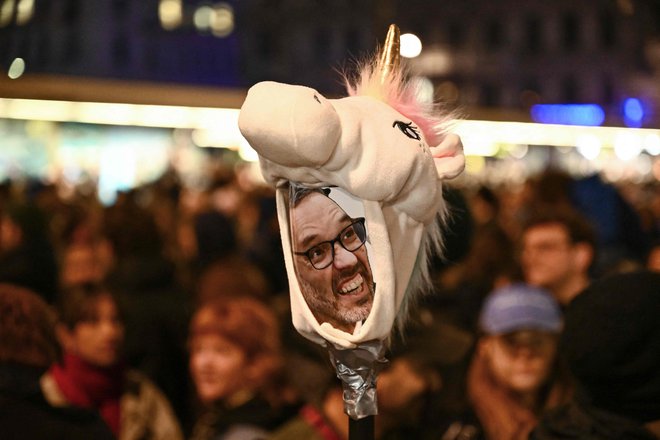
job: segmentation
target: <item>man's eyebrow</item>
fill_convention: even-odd
[[[314,242],[318,236],[317,234],[307,235],[301,242],[302,249],[298,250],[302,252],[303,252],[307,250],[310,245],[310,243]]]
[[[301,242],[302,249],[298,250],[303,252],[309,249],[314,243],[320,244],[316,241],[319,235],[314,233],[303,238]],[[355,220],[349,216],[344,212],[342,216],[339,220],[339,224],[346,223],[346,225],[342,226],[342,229]],[[342,232],[340,228],[337,233]],[[330,239],[335,238],[334,236]],[[328,240],[323,240],[326,241]]]

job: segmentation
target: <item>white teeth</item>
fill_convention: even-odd
[[[363,278],[360,274],[356,274],[358,275],[349,283],[345,285],[341,288],[340,293],[345,294],[355,290],[359,288],[363,283]]]

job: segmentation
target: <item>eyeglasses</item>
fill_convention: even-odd
[[[537,331],[519,331],[501,335],[499,338],[503,346],[509,355],[513,357],[517,356],[523,349],[527,349],[532,353],[537,355],[551,352],[556,346],[557,342],[557,335],[549,333]]]
[[[355,252],[365,243],[366,239],[365,218],[357,218],[349,225],[340,231],[340,233],[332,240],[322,242],[314,246],[303,252],[294,252],[295,255],[302,255],[306,256],[313,267],[318,270],[324,269],[333,263],[335,255],[334,244],[338,242],[344,249],[350,252]]]

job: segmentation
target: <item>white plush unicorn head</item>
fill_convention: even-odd
[[[446,132],[448,118],[433,107],[419,103],[414,84],[404,81],[396,56],[398,52],[398,34],[392,36],[392,28],[387,41],[396,39],[396,44],[387,44],[381,59],[364,67],[358,80],[348,86],[349,96],[341,99],[327,99],[315,90],[307,87],[270,82],[258,83],[250,89],[240,112],[239,127],[244,136],[259,155],[263,176],[277,188],[278,214],[290,287],[293,324],[300,333],[318,343],[331,342],[336,348],[354,348],[363,342],[388,339],[397,315],[401,316],[409,299],[429,285],[427,258],[440,244],[438,216],[444,216],[445,208],[442,192],[442,180],[456,177],[463,169],[465,161],[459,137]],[[304,298],[294,259],[307,258],[306,249],[294,249],[288,193],[291,184],[312,188],[339,187],[361,201],[371,253],[369,257],[376,287],[372,306],[365,320],[349,331],[320,320]],[[335,231],[329,231],[324,240],[334,247],[332,256],[346,248]]]

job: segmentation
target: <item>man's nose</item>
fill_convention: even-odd
[[[335,252],[333,264],[338,269],[342,269],[354,266],[357,262],[357,258],[353,252],[348,251],[338,243],[335,243],[334,246],[335,246],[334,251]]]

